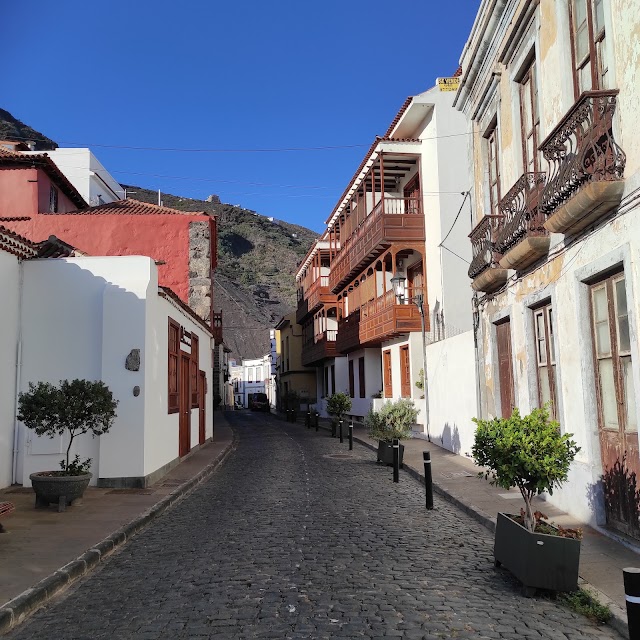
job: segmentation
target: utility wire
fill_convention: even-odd
[[[470,191],[460,193],[465,196],[464,197],[459,209],[453,222],[449,230],[442,241],[439,243],[438,247],[442,247],[444,243],[447,239],[451,233],[459,217],[465,202],[467,198],[470,194]]]

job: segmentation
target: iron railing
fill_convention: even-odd
[[[495,241],[498,229],[500,224],[505,217],[502,215],[485,215],[476,226],[469,235],[472,245],[472,260],[468,272],[469,278],[474,279],[487,269],[496,266],[501,256],[497,252],[495,248]]]

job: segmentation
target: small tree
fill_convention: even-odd
[[[507,489],[518,487],[525,503],[524,520],[525,527],[532,533],[536,527],[531,502],[535,496],[545,492],[550,494],[566,480],[571,463],[580,449],[571,438],[573,434],[561,434],[558,423],[549,419],[548,406],[533,410],[529,415],[521,416],[517,407],[508,419],[495,418],[490,420],[473,419],[477,426],[472,453],[475,463],[487,469],[480,476],[490,480],[491,484]]]
[[[390,442],[394,439],[407,439],[411,437],[412,426],[416,421],[418,413],[412,400],[403,398],[393,402],[387,401],[378,412],[371,410],[365,418],[365,424],[367,427],[371,438],[386,442]]]
[[[19,411],[17,417],[28,428],[33,430],[40,436],[46,435],[50,438],[69,432],[70,437],[65,460],[61,460],[62,475],[76,475],[86,472],[90,464],[90,459],[80,464],[78,455],[70,464],[69,455],[74,438],[83,434],[91,432],[94,437],[108,432],[116,416],[115,410],[118,403],[107,386],[101,381],[93,381],[76,379],[71,381],[63,380],[58,386],[45,382],[29,383],[29,391],[19,394]]]
[[[350,396],[345,393],[339,392],[330,396],[327,401],[327,411],[336,422],[343,418],[346,413],[351,410],[352,404]]]

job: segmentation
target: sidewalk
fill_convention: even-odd
[[[52,507],[47,510],[34,508],[34,494],[31,487],[9,487],[0,491],[0,502],[7,501],[15,503],[15,512],[2,520],[7,532],[0,535],[0,633],[5,631],[46,600],[91,569],[110,553],[209,475],[227,455],[233,444],[233,434],[220,412],[214,412],[215,427],[215,439],[195,450],[163,477],[147,489],[116,489],[88,487],[81,503],[59,513]]]
[[[433,486],[434,492],[463,510],[492,531],[495,530],[496,513],[501,512],[519,512],[522,499],[519,491],[515,489],[508,491],[493,486],[476,475],[482,470],[468,458],[457,455],[423,438],[414,438],[401,442],[404,446],[404,470],[424,485],[423,451],[430,451],[431,457]],[[534,504],[555,523],[583,530],[580,559],[580,571],[581,585],[595,592],[601,602],[609,606],[614,616],[609,624],[625,637],[628,637],[626,609],[622,568],[640,566],[640,553],[636,552],[614,539],[576,520],[543,500],[536,498]],[[366,429],[361,426],[354,426],[354,441],[377,452],[377,442],[368,437]],[[320,419],[320,428],[330,430],[329,421]],[[346,427],[344,437],[345,447],[349,446]],[[304,429],[304,416],[302,422]]]

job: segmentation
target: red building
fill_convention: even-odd
[[[120,255],[142,255],[152,257],[158,266],[159,285],[170,288],[217,332],[221,334],[220,317],[213,318],[213,289],[212,272],[216,265],[217,234],[215,217],[203,212],[185,212],[133,200],[122,200],[90,208],[77,191],[46,154],[27,155],[5,148],[0,141],[0,224],[38,243],[53,234],[64,239],[88,254],[109,256]]]

